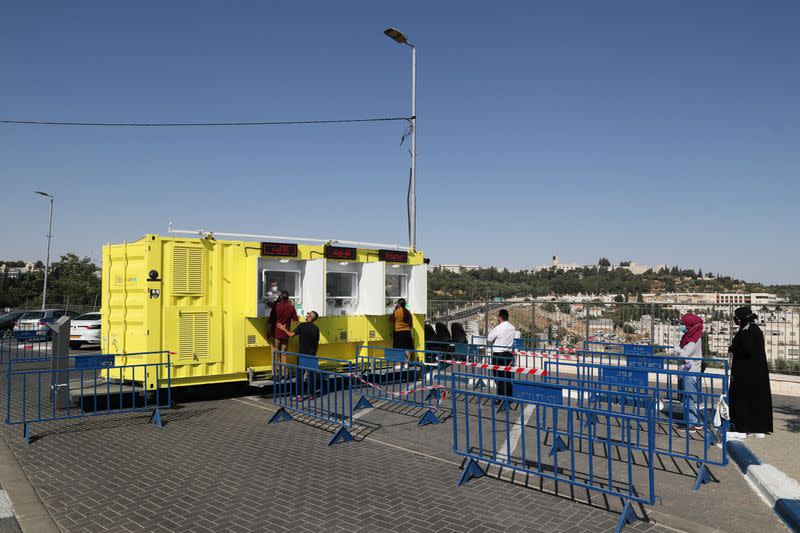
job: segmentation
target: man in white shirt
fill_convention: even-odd
[[[497,321],[498,323],[489,333],[487,337],[487,344],[491,345],[492,364],[504,366],[509,366],[513,365],[513,347],[516,334],[516,329],[509,321],[509,313],[505,308],[498,311]],[[510,397],[512,392],[512,385],[510,381],[505,381],[497,380],[497,395]],[[500,371],[493,371],[494,376],[502,378],[512,378],[513,374],[508,372]]]

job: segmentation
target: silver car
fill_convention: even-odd
[[[71,349],[78,349],[84,344],[100,344],[101,334],[101,317],[99,312],[91,312],[77,317],[71,321],[70,334],[70,342],[69,344]]]
[[[27,311],[18,319],[13,329],[15,334],[20,332],[27,333],[33,332],[37,335],[49,335],[50,331],[46,324],[55,323],[58,319],[64,316],[68,316],[74,318],[78,316],[77,312],[60,309],[48,309],[37,311]]]

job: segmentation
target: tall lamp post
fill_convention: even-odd
[[[411,128],[412,144],[410,153],[411,155],[411,174],[409,188],[409,245],[412,250],[416,250],[416,157],[417,153],[416,146],[416,48],[403,33],[396,29],[389,27],[384,32],[387,36],[400,44],[404,44],[410,47],[412,51],[412,99]]]
[[[39,191],[35,191],[36,194],[43,196],[48,197],[50,202],[48,232],[47,236],[48,240],[46,261],[44,275],[44,283],[42,301],[42,310],[44,310],[46,305],[46,299],[48,276],[50,257],[50,246],[52,234],[52,225],[53,209],[54,197],[46,192]]]

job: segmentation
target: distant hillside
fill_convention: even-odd
[[[663,268],[657,272],[650,270],[642,274],[634,274],[625,268],[585,267],[568,271],[549,269],[532,272],[511,272],[494,268],[485,268],[456,273],[438,268],[433,269],[428,278],[429,299],[459,299],[470,300],[500,297],[507,298],[516,297],[579,294],[618,294],[626,296],[629,301],[636,301],[641,294],[655,292],[771,292],[797,302],[800,292],[800,285],[782,285],[770,286],[759,283],[751,283],[725,276],[721,276],[681,269],[677,267]]]

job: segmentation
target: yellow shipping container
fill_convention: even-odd
[[[318,245],[217,240],[212,237],[194,238],[148,235],[136,242],[104,245],[102,259],[102,352],[108,354],[130,354],[142,352],[172,352],[171,385],[178,386],[244,381],[262,382],[272,375],[271,347],[267,335],[266,291],[271,281],[277,281],[281,290],[288,290],[302,320],[305,312],[313,310],[319,312],[320,346],[318,355],[352,361],[359,345],[392,346],[392,327],[388,317],[396,299],[404,296],[414,317],[414,339],[417,349],[423,348],[427,289],[427,268],[421,252],[403,252]],[[119,357],[117,364],[166,362],[167,354]],[[292,339],[288,350],[297,351],[296,339]],[[152,375],[146,388],[152,388]]]

